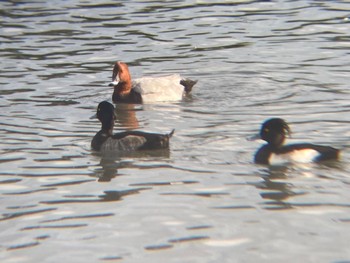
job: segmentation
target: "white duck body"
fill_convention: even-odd
[[[132,81],[132,89],[137,92],[141,94],[143,103],[147,103],[166,101],[178,101],[182,99],[184,95],[184,86],[179,83],[182,79],[179,74],[172,74],[174,75],[163,76],[143,77],[136,79]]]

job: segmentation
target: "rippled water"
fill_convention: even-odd
[[[349,234],[350,212],[349,144],[350,104],[349,86],[350,6],[348,1],[86,1],[58,1],[0,1],[1,25],[0,119],[1,125],[0,183],[1,215],[0,258],[2,262],[255,262],[350,262]],[[100,100],[111,99],[112,91],[107,85],[111,78],[113,63],[118,60],[127,61],[133,76],[161,73],[178,73],[199,81],[194,89],[192,98],[183,102],[142,105],[118,105],[117,130],[130,129],[164,132],[177,128],[169,151],[158,151],[119,156],[102,156],[90,151],[90,140],[99,128],[99,122],[89,119]],[[266,167],[253,164],[252,156],[262,142],[249,142],[245,138],[257,132],[262,121],[273,116],[282,117],[289,121],[294,132],[292,141],[307,141],[334,146],[343,150],[342,161],[326,165],[297,165],[282,167]]]

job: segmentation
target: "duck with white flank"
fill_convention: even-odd
[[[254,159],[255,163],[262,164],[273,164],[283,162],[299,162],[303,163],[312,162],[319,162],[338,159],[341,151],[329,146],[324,146],[308,143],[304,143],[284,145],[285,140],[291,133],[289,126],[282,118],[273,118],[265,121],[262,125],[259,135],[254,138],[255,139],[260,138],[268,143],[264,145],[256,152]]]

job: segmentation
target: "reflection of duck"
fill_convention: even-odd
[[[99,182],[109,182],[114,178],[118,176],[118,170],[127,169],[138,169],[141,167],[137,164],[130,160],[135,159],[140,159],[148,163],[147,168],[152,169],[167,166],[167,164],[160,164],[149,165],[149,163],[158,163],[162,161],[168,162],[170,156],[170,152],[169,147],[165,149],[149,150],[144,151],[120,152],[115,153],[112,155],[106,154],[94,153],[93,154],[101,158],[100,162],[94,170],[94,174],[93,175],[97,178]],[[123,160],[124,157],[127,160]]]
[[[115,124],[116,126],[120,125],[122,127],[120,128],[131,129],[135,129],[139,128],[139,123],[136,114],[137,109],[135,109],[135,105],[133,104],[117,104],[116,107],[116,115]]]
[[[114,91],[112,99],[115,103],[119,102],[128,103],[141,103],[167,101],[177,101],[182,99],[184,94],[187,94],[191,92],[192,88],[197,82],[189,79],[185,79],[177,74],[167,76],[153,77],[146,77],[135,79],[132,83],[130,73],[127,64],[120,62],[116,62],[113,70],[112,81],[109,85],[114,87]]]
[[[263,203],[267,209],[288,209],[294,206],[287,200],[292,197],[302,195],[306,193],[302,191],[295,190],[293,184],[289,183],[285,180],[288,178],[288,174],[287,174],[289,170],[287,166],[270,166],[269,168],[260,171],[263,181],[259,181],[258,183],[254,183],[254,186],[261,190],[260,195],[265,200]]]
[[[118,171],[119,165],[112,160],[108,158],[102,158],[99,165],[97,169],[95,169],[95,175],[98,179],[99,182],[108,182],[118,175]]]
[[[260,138],[268,143],[260,148],[255,155],[255,162],[261,164],[270,164],[275,162],[273,161],[292,162],[317,162],[335,159],[339,158],[340,150],[328,146],[324,146],[306,143],[283,145],[285,138],[291,134],[291,131],[288,125],[283,119],[277,118],[273,118],[264,122],[261,128],[260,133],[256,138]]]
[[[131,151],[140,150],[163,149],[169,147],[169,140],[175,131],[173,130],[168,134],[148,133],[140,131],[127,131],[113,134],[113,129],[115,118],[114,106],[110,103],[106,101],[102,101],[98,106],[97,111],[97,117],[100,121],[102,125],[101,129],[93,138],[91,144],[92,149],[99,151]]]
[[[264,199],[269,199],[282,202],[283,200],[287,199],[292,196],[294,196],[297,194],[292,191],[293,185],[284,181],[287,177],[288,168],[285,166],[271,166],[268,170],[264,170],[264,172],[261,176],[263,181],[256,187],[265,190],[265,191],[260,194]]]

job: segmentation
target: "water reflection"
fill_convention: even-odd
[[[116,118],[115,123],[116,127],[120,126],[124,129],[135,129],[139,128],[139,122],[135,113],[141,109],[138,109],[138,105],[130,104],[116,104],[115,107],[116,114]]]
[[[99,167],[94,170],[94,177],[96,177],[98,178],[98,182],[108,182],[112,180],[116,175],[117,177],[118,169],[118,164],[113,160],[109,158],[102,158],[100,162]]]
[[[158,149],[156,150],[149,150],[126,152],[120,152],[114,151],[102,153],[94,152],[92,153],[99,158],[101,158],[97,168],[94,169],[93,176],[98,178],[98,182],[109,182],[118,175],[118,170],[121,170],[125,168],[154,168],[154,162],[167,161],[170,159],[170,149]],[[141,161],[145,162],[146,164],[140,167],[140,165],[134,164]],[[160,167],[157,164],[156,167]]]
[[[289,209],[293,207],[287,200],[292,197],[297,195],[301,195],[306,194],[302,192],[298,193],[295,192],[293,184],[288,182],[288,175],[291,168],[287,166],[271,166],[267,168],[259,171],[262,180],[264,180],[254,184],[257,188],[263,190],[260,194],[263,199],[269,200],[262,203],[266,205],[265,209]]]
[[[151,189],[152,188],[148,188],[144,187],[145,188],[133,188],[125,190],[106,191],[105,190],[103,194],[99,195],[88,194],[84,195],[67,195],[63,196],[63,199],[44,201],[40,202],[43,204],[57,204],[78,203],[91,203],[102,202],[121,201],[125,195],[126,196],[140,193],[140,191]]]

